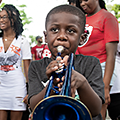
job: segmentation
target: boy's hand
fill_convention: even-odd
[[[59,56],[55,59],[57,60],[51,61],[51,62],[46,69],[46,74],[50,80],[51,75],[53,75],[55,79],[54,78],[53,84],[54,86],[58,86],[60,88],[58,89],[60,92],[63,84],[63,82],[60,82],[60,78],[58,78],[54,72],[61,68],[62,66],[63,68],[63,63],[66,67],[68,59],[69,56],[65,56],[63,59]],[[64,75],[61,80],[64,81]]]
[[[86,81],[87,81],[85,77],[81,74],[74,70],[72,70],[71,83],[71,96],[74,97],[75,97],[75,94],[76,90],[80,89],[78,90],[80,90],[85,82]]]

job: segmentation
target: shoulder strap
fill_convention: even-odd
[[[45,48],[46,44],[44,44],[43,51],[42,49],[40,60],[41,58]]]

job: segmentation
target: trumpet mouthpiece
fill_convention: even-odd
[[[59,46],[57,47],[58,53],[61,53],[64,49],[64,47],[63,46]]]

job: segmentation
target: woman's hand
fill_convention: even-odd
[[[25,102],[23,103],[28,104],[28,93],[24,98],[22,102]]]
[[[110,102],[110,92],[109,94],[110,90],[109,86],[105,86],[104,88],[105,94],[105,104],[107,104],[107,106]]]

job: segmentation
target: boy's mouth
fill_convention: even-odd
[[[57,51],[60,53],[62,53],[63,50],[64,52],[64,47],[60,45],[60,46],[57,47]]]

